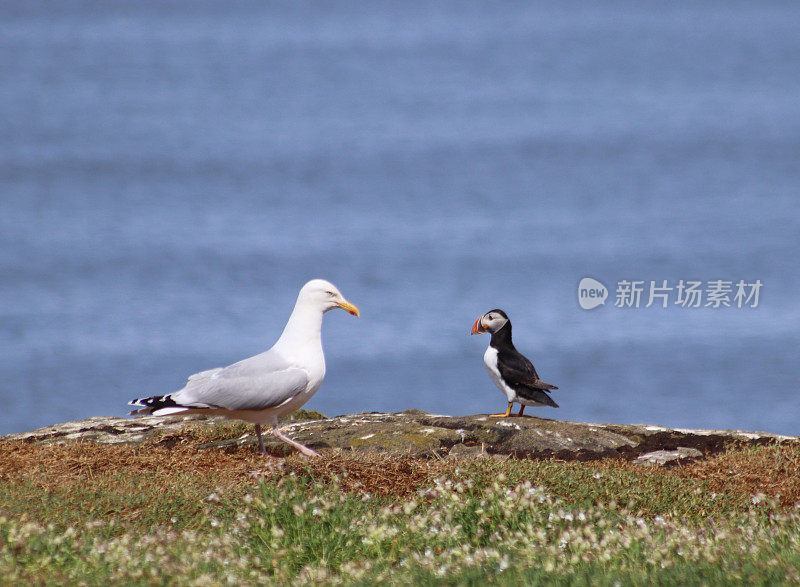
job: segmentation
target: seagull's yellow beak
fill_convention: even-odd
[[[354,316],[360,316],[359,310],[356,306],[345,300],[337,303],[338,306]]]

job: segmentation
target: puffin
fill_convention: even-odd
[[[470,335],[491,333],[490,343],[484,355],[484,362],[490,377],[495,384],[507,397],[508,405],[505,413],[489,415],[493,417],[523,416],[524,406],[547,406],[558,408],[558,404],[547,393],[559,387],[542,381],[531,361],[518,351],[512,341],[512,325],[506,313],[499,309],[494,309],[479,317],[472,327]],[[514,402],[521,404],[518,414],[510,414]]]

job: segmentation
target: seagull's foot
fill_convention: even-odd
[[[290,445],[303,454],[303,455],[311,457],[321,457],[321,455],[315,451],[298,442],[297,442],[285,435],[276,427],[272,429],[274,436],[284,442]]]
[[[305,446],[298,443],[297,449],[304,455],[310,457],[321,457],[321,454]]]

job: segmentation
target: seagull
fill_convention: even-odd
[[[522,416],[526,405],[559,407],[557,403],[548,395],[548,391],[558,389],[558,387],[542,381],[532,363],[515,348],[512,341],[512,325],[506,313],[499,309],[494,309],[478,318],[471,329],[471,335],[491,332],[490,343],[484,355],[484,362],[490,377],[495,384],[506,396],[508,400],[507,411],[502,414],[491,414],[492,417]],[[519,414],[510,414],[513,402],[521,403]]]
[[[346,300],[334,285],[322,279],[314,279],[305,284],[300,291],[293,311],[278,341],[267,351],[228,366],[203,371],[190,376],[185,386],[178,391],[169,394],[133,399],[129,405],[142,407],[129,414],[140,416],[148,415],[195,414],[221,415],[254,423],[260,453],[267,454],[261,435],[261,425],[271,425],[274,436],[308,456],[320,456],[317,452],[287,437],[277,427],[278,418],[298,409],[310,399],[322,384],[325,373],[325,362],[321,337],[323,313],[339,307],[356,316],[360,315],[358,308]]]

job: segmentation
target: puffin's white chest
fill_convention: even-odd
[[[484,361],[488,374],[497,387],[505,394],[509,402],[513,401],[516,396],[516,392],[505,383],[502,378],[498,366],[498,350],[489,345],[484,355]]]

